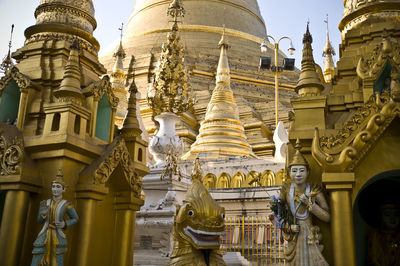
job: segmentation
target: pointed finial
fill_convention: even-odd
[[[329,25],[328,14],[326,14],[326,19],[323,21],[326,23],[327,29],[327,34],[329,31]]]
[[[177,23],[179,22],[178,19],[179,17],[183,18],[185,14],[185,12],[182,1],[180,0],[173,0],[169,6],[168,8],[167,15],[171,17],[172,17],[173,26],[172,29],[173,31],[177,31],[178,29]]]
[[[303,37],[303,44],[308,43],[310,43],[310,45],[313,41],[312,36],[309,30],[309,27],[310,21],[308,18],[306,29],[306,31]]]
[[[120,31],[120,41],[122,44],[123,33],[123,29],[124,23],[122,23],[120,28],[117,29]]]
[[[8,52],[6,56],[3,60],[3,61],[0,66],[0,70],[1,70],[4,72],[6,72],[14,65],[11,58],[11,54],[12,40],[14,28],[14,24],[12,24],[11,27],[11,31],[10,38],[8,46]]]
[[[229,48],[228,42],[226,40],[225,34],[226,32],[226,28],[224,23],[223,25],[223,30],[221,38],[218,44],[218,47],[225,46],[225,48]]]

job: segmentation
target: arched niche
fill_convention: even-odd
[[[110,130],[111,124],[111,120],[112,108],[106,93],[104,93],[102,97],[98,103],[97,110],[96,122],[95,131],[95,136],[107,142],[109,141]]]
[[[261,178],[261,186],[274,186],[275,184],[275,176],[272,170],[266,170],[262,173]]]
[[[232,178],[231,186],[232,188],[236,188],[243,187],[245,183],[245,176],[242,172],[238,172],[234,174]]]
[[[259,182],[255,182],[256,179],[258,179],[260,174],[256,171],[252,170],[254,171],[249,172],[246,177],[246,186],[251,187],[255,187],[259,186]]]
[[[20,99],[21,94],[20,89],[15,81],[16,80],[11,80],[2,91],[0,106],[0,122],[7,123],[13,123],[17,120],[19,107]]]
[[[285,170],[286,169],[281,169],[276,173],[275,178],[275,185],[283,185],[285,181],[286,183],[287,178],[287,174]]]
[[[216,188],[230,188],[231,179],[229,174],[224,172],[220,174],[217,180]]]
[[[209,189],[215,189],[216,187],[216,176],[214,174],[210,173],[208,173],[203,179],[203,183],[206,188]]]
[[[391,73],[393,68],[392,64],[390,62],[386,62],[380,73],[378,77],[375,81],[373,85],[373,90],[374,94],[379,93],[381,94],[385,92],[389,92],[390,88],[391,77]]]
[[[397,204],[400,204],[400,199],[397,192],[400,191],[400,169],[398,170],[387,171],[374,176],[365,183],[359,191],[354,201],[353,208],[354,229],[356,250],[357,265],[367,265],[368,249],[368,234],[380,226],[380,210],[379,206],[386,201],[397,201]]]

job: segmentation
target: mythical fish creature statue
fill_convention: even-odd
[[[189,188],[182,206],[177,206],[174,224],[174,246],[171,255],[169,266],[185,266],[189,265],[196,266],[215,266],[226,265],[222,257],[220,250],[220,237],[224,234],[225,226],[225,209],[219,206],[217,202],[212,198],[207,189],[201,182],[201,172],[199,160],[195,159],[194,168],[192,175],[193,183]]]

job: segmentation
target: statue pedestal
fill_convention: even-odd
[[[191,182],[184,173],[180,182],[177,178],[160,180],[163,168],[153,168],[149,174],[143,178],[143,190],[145,194],[145,203],[139,212],[137,212],[136,219],[134,265],[166,265],[169,261],[169,254],[172,249],[172,235],[175,212],[176,212],[175,205],[180,203],[181,205],[187,190]]]

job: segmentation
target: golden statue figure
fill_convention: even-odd
[[[65,190],[65,184],[62,178],[61,168],[55,179],[52,183],[52,192],[53,196],[52,199],[41,201],[38,217],[38,222],[44,225],[34,242],[33,255],[31,266],[62,266],[64,254],[67,250],[67,240],[64,232],[66,228],[68,228],[78,222],[79,218],[71,202],[62,199],[62,195]],[[64,220],[66,213],[70,219]]]
[[[200,165],[198,159],[196,159],[192,175],[193,183],[189,188],[182,206],[177,206],[173,232],[174,240],[174,246],[168,266],[221,266],[226,265],[222,258],[220,250],[220,237],[224,234],[225,226],[225,209],[219,206],[217,202],[213,199],[206,188],[202,183],[202,179]]]
[[[312,219],[314,217],[326,222],[330,222],[330,215],[328,206],[320,185],[308,183],[306,181],[309,175],[309,166],[306,160],[300,152],[301,147],[298,139],[296,145],[296,152],[288,166],[289,168],[289,174],[293,182],[289,184],[284,185],[281,191],[280,197],[280,201],[285,204],[291,219],[288,219],[283,225],[283,238],[288,241],[288,246],[285,252],[285,258],[289,265],[314,266],[319,266],[328,265],[322,254],[323,246],[320,244],[321,236],[319,227],[314,225]]]

